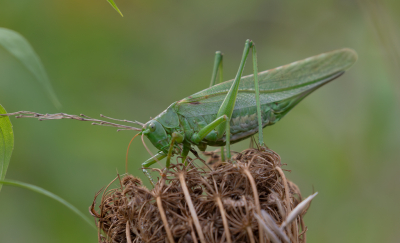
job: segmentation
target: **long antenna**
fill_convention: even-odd
[[[47,114],[42,114],[34,112],[26,111],[20,111],[18,112],[4,114],[0,114],[0,118],[2,116],[14,116],[17,118],[36,118],[40,121],[46,120],[69,119],[77,120],[82,121],[93,121],[92,125],[110,126],[113,127],[122,128],[117,130],[117,131],[126,130],[130,130],[141,131],[142,129],[130,126],[118,124],[110,122],[92,118],[83,114],[77,115],[70,115],[65,113]],[[103,117],[114,120],[133,123],[141,125],[143,123],[129,121],[127,120],[120,120],[108,117],[101,115]]]

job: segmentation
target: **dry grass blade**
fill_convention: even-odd
[[[221,215],[222,220],[223,222],[224,228],[226,235],[227,243],[231,243],[231,236],[229,228],[229,225],[225,214],[226,214],[220,197],[218,195],[216,199],[218,204],[218,205]]]
[[[272,230],[273,231],[281,238],[282,238],[285,243],[289,243],[291,242],[287,235],[284,233],[282,229],[278,227],[278,226],[269,214],[264,210],[262,210],[262,215],[265,222]]]
[[[198,218],[197,213],[193,205],[193,203],[191,199],[189,191],[186,185],[185,177],[183,172],[179,173],[179,178],[185,197],[187,203],[189,207],[191,215],[193,220],[198,234],[201,242],[204,243],[206,243],[202,229]]]
[[[255,213],[254,215],[257,219],[258,221],[263,227],[269,239],[274,243],[281,243],[281,242],[278,238],[274,233],[267,225],[259,215]]]
[[[256,184],[253,177],[248,169],[249,168],[244,168],[244,172],[248,178],[249,182],[250,182],[254,197],[254,200],[256,208],[258,214],[261,214],[261,210],[258,193],[257,189]],[[264,242],[263,232],[262,229],[261,225],[259,225],[259,240],[260,242]],[[250,165],[251,163],[253,161],[250,161]],[[254,160],[254,157],[253,158]]]
[[[304,210],[308,207],[308,205],[312,200],[318,193],[319,192],[316,192],[308,197],[300,203],[297,206],[288,216],[286,220],[282,223],[281,227],[282,229],[292,222],[294,220],[301,214],[302,214]]]
[[[158,196],[156,196],[157,205],[160,212],[161,217],[170,243],[174,243],[174,240],[168,223],[164,209],[163,209],[161,197],[159,194]]]
[[[130,234],[130,230],[129,221],[127,221],[126,226],[126,235],[127,241],[128,243],[132,243],[131,235]]]

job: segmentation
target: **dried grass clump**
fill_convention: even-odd
[[[210,157],[208,163],[213,162],[211,168],[195,165],[196,160],[189,160],[189,166],[178,163],[171,166],[170,170],[159,179],[154,189],[150,190],[143,186],[140,180],[131,175],[119,178],[120,184],[119,188],[109,190],[105,189],[100,206],[100,211],[96,213],[93,202],[90,211],[98,220],[99,233],[99,242],[116,242],[120,243],[131,242],[235,242],[305,242],[307,229],[304,225],[303,218],[310,200],[302,202],[301,194],[297,186],[286,179],[282,169],[279,155],[269,149],[261,148],[261,150],[249,149],[235,155],[233,159],[234,163],[221,162],[217,152],[207,152]]]

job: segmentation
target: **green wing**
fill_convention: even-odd
[[[282,116],[286,113],[303,98],[314,90],[326,83],[338,77],[342,74],[356,62],[357,58],[357,54],[352,49],[341,49],[325,53],[259,73],[260,101],[261,105],[271,104],[276,106],[281,105],[281,107],[274,107],[275,112],[281,108]],[[231,87],[233,80],[229,80],[206,89],[177,102],[178,113],[188,118],[192,117],[216,115],[223,100]],[[243,108],[256,107],[253,75],[249,75],[241,78],[241,80],[234,110],[243,110]]]

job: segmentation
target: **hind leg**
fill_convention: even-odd
[[[242,75],[246,60],[251,48],[252,48],[253,60],[253,65],[255,89],[255,94],[257,114],[259,133],[259,140],[261,145],[263,145],[262,124],[261,114],[261,110],[259,98],[258,73],[256,52],[254,43],[250,40],[246,40],[245,46],[239,68],[238,72],[232,85],[218,111],[217,117],[224,115],[228,116],[228,120],[216,127],[216,131],[219,139],[226,133],[226,144],[227,156],[230,160],[230,128],[230,121],[236,101],[239,89],[239,85]]]

